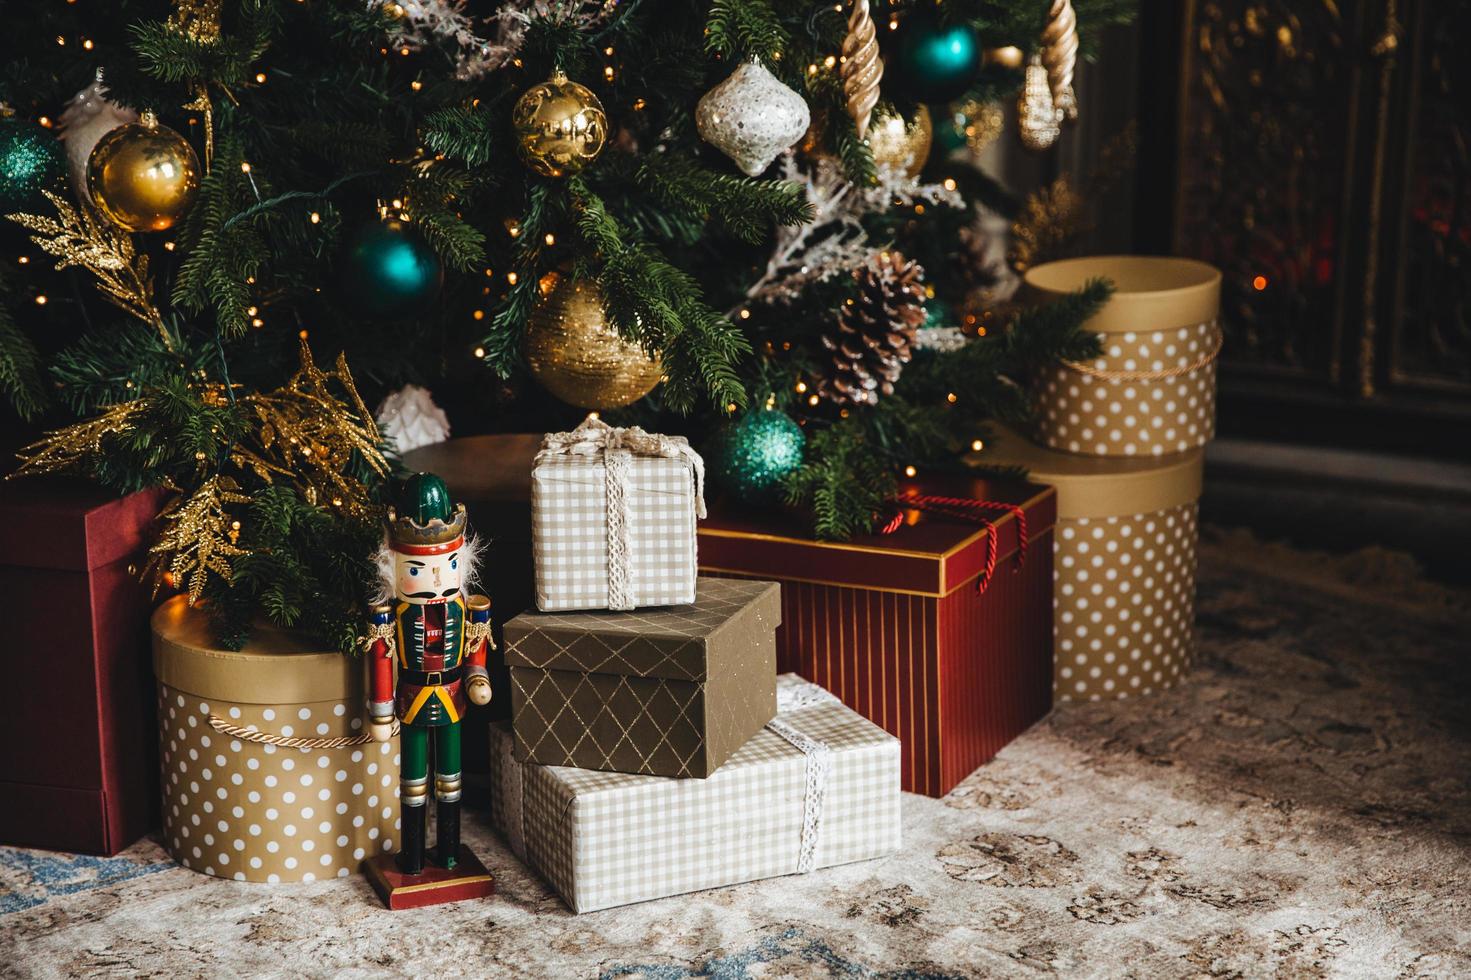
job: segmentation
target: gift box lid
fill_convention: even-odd
[[[1024,467],[1030,479],[1056,487],[1058,519],[1095,518],[1147,513],[1194,502],[1202,493],[1204,453],[1203,447],[1177,454],[1131,458],[1086,456],[1051,450],[1038,446],[1005,427],[996,427],[983,453],[970,455],[969,461],[978,466]]]
[[[157,488],[123,496],[86,481],[59,477],[29,477],[0,482],[0,561],[9,565],[66,570],[90,570],[136,554],[163,502],[166,492]]]
[[[1113,283],[1115,292],[1097,313],[1083,324],[1083,329],[1104,333],[1159,330],[1195,325],[1217,317],[1221,284],[1221,272],[1209,264],[1185,258],[1117,255],[1066,259],[1033,266],[1025,273],[1024,282],[1029,291],[1051,300],[1073,292],[1094,279],[1106,279]]]
[[[248,704],[292,704],[342,700],[358,689],[363,663],[340,652],[315,650],[301,635],[264,622],[256,625],[246,646],[240,651],[221,650],[211,635],[208,616],[202,607],[190,607],[185,596],[176,596],[161,604],[152,617],[154,671],[159,683],[210,700]]]
[[[752,516],[718,505],[698,529],[701,570],[916,595],[943,596],[975,580],[986,567],[993,528],[997,562],[1007,560],[1018,549],[1020,526],[1013,513],[1002,508],[976,513],[992,525],[905,507],[902,524],[891,533],[861,535],[843,543],[813,540],[802,517],[785,511]],[[971,499],[1019,506],[1025,514],[1028,538],[1037,538],[1056,522],[1055,495],[1051,488],[1022,481],[962,476],[939,476],[900,481],[900,496],[912,494]]]
[[[542,434],[516,433],[467,436],[421,447],[403,455],[404,464],[412,470],[437,473],[448,482],[454,499],[467,501],[467,505],[493,503],[529,505],[533,463],[543,438]]]
[[[780,587],[772,582],[699,577],[695,602],[690,605],[651,608],[632,611],[525,612],[505,623],[506,661],[509,666],[660,678],[704,682],[729,658],[742,659],[752,638],[774,632],[780,621]]]
[[[653,791],[697,792],[699,784],[706,784],[708,792],[717,792],[721,783],[740,780],[739,771],[764,766],[776,761],[802,758],[803,752],[770,727],[764,727],[707,780],[678,780],[673,777],[603,771],[560,766],[538,766],[558,787],[563,804],[598,794],[621,794],[637,788]],[[876,748],[897,748],[899,739],[847,707],[839,699],[794,673],[777,674],[778,718],[832,751],[842,752]]]

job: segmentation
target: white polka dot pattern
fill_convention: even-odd
[[[1125,378],[1094,377],[1062,363],[1045,371],[1038,387],[1038,437],[1049,448],[1085,455],[1116,457],[1164,455],[1200,447],[1214,436],[1216,376],[1214,359],[1190,372],[1166,378],[1140,379],[1137,374],[1172,370],[1196,362],[1215,349],[1218,339],[1215,320],[1192,326],[1153,331],[1100,334],[1104,355],[1084,365],[1096,371],[1125,374]]]
[[[400,835],[397,740],[338,749],[296,749],[257,744],[223,735],[208,725],[211,712],[235,725],[288,735],[294,727],[300,734],[346,736],[361,733],[363,722],[341,702],[274,705],[212,703],[160,683],[159,715],[165,849],[184,867],[218,877],[257,882],[308,881],[354,874],[365,857],[393,850]]]
[[[1054,539],[1055,700],[1099,700],[1147,694],[1170,686],[1185,673],[1193,654],[1197,527],[1197,504],[1189,503],[1138,516],[1060,519]]]

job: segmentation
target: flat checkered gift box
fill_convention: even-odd
[[[509,730],[492,728],[493,820],[519,857],[545,878],[576,913],[870,859],[894,852],[900,846],[900,746],[898,740],[856,714],[819,687],[788,673],[778,678],[780,713],[710,778],[699,780],[621,774],[515,762]]]
[[[696,584],[696,518],[704,516],[703,463],[685,439],[646,433],[641,428],[614,428],[591,416],[573,432],[548,434],[535,461],[532,478],[533,549],[536,567],[537,608],[543,611],[598,609],[626,610],[693,603]]]

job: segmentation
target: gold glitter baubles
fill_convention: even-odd
[[[561,177],[577,173],[593,162],[601,152],[607,140],[608,124],[604,109],[594,93],[583,85],[571,81],[558,69],[548,81],[531,88],[520,97],[513,109],[512,122],[519,156],[525,165],[542,176]]]
[[[661,381],[662,367],[658,360],[650,358],[640,347],[622,338],[607,318],[600,289],[592,282],[575,280],[567,274],[551,273],[542,281],[542,298],[529,315],[525,339],[525,358],[531,373],[539,383],[560,400],[581,408],[602,410],[625,406],[647,395]]]
[[[151,114],[145,114],[141,122],[118,126],[99,140],[89,156],[87,167],[87,187],[92,200],[107,218],[130,232],[165,231],[180,219],[193,201],[199,187],[200,165],[195,151],[180,134],[157,123]]]
[[[1026,61],[1023,51],[1017,46],[1008,45],[984,50],[982,58],[984,65],[1014,70],[1021,69]]]
[[[870,130],[868,140],[876,166],[884,166],[901,172],[912,178],[918,176],[927,161],[933,138],[933,128],[931,116],[927,108],[921,104],[910,121],[896,114],[880,118]]]

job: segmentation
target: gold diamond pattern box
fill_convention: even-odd
[[[517,760],[543,764],[680,777],[708,777],[772,718],[776,711],[775,631],[780,621],[780,587],[776,583],[700,577],[693,605],[624,612],[523,613],[505,624],[506,660],[511,676],[512,710]]]
[[[355,874],[364,859],[397,848],[400,829],[398,786],[400,761],[397,742],[369,742],[363,731],[364,688],[362,659],[310,647],[294,634],[264,624],[258,627],[242,651],[223,650],[210,637],[207,615],[179,595],[160,605],[152,619],[163,793],[163,846],[184,867],[218,877],[257,882],[298,882]]]
[[[503,728],[492,729],[493,821],[522,860],[547,880],[574,912],[582,913],[689,892],[876,858],[896,851],[900,844],[900,742],[841,703],[823,689],[788,673],[778,680],[780,712],[707,780],[686,780],[522,763],[513,758],[511,735]]]

